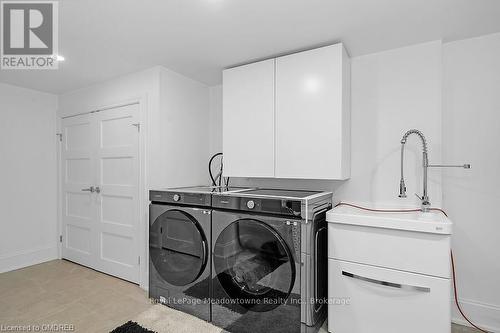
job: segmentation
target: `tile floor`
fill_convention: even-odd
[[[139,314],[152,306],[149,301],[145,292],[135,285],[64,260],[56,260],[6,273],[0,274],[0,325],[27,325],[56,323],[57,324],[74,324],[76,332],[107,332]]]
[[[55,324],[73,324],[76,332],[107,332],[145,311],[152,307],[145,292],[136,285],[127,282],[64,260],[56,260],[5,273],[0,274],[0,325],[32,325]],[[470,333],[478,331],[454,324],[452,333]]]

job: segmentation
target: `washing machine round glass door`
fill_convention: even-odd
[[[195,218],[186,212],[176,209],[172,209],[167,211],[159,216],[150,227],[150,255],[153,264],[158,273],[166,282],[175,286],[184,286],[193,282],[201,275],[206,265],[208,258],[208,247],[205,235],[200,225]]]
[[[295,266],[293,258],[287,245],[280,235],[270,226],[260,221],[253,219],[241,219],[234,222],[224,229],[218,237],[214,247],[214,266],[218,281],[228,296],[246,309],[258,312],[263,312],[272,310],[280,305],[285,303],[292,289],[295,279]]]

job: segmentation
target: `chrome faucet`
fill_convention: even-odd
[[[411,134],[415,134],[420,137],[422,142],[423,152],[422,167],[423,165],[423,193],[421,197],[415,194],[421,201],[421,208],[422,212],[428,212],[430,209],[430,202],[427,189],[428,187],[427,175],[427,171],[429,167],[458,167],[468,169],[470,169],[470,164],[456,165],[431,165],[428,161],[427,142],[422,132],[416,129],[411,129],[404,134],[401,140],[401,174],[399,194],[399,198],[406,198],[406,187],[404,179],[404,166],[404,148],[408,138]]]

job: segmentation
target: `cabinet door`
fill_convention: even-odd
[[[367,265],[363,265],[339,260],[329,259],[328,264],[328,331],[338,333],[371,333],[375,332],[394,333],[438,333],[451,332],[451,317],[450,280],[426,275],[417,274]]]
[[[224,176],[243,177],[274,177],[274,149],[275,145],[274,134],[275,121],[274,116],[274,72],[275,60],[271,59],[223,71],[223,136]]]
[[[276,59],[276,178],[345,179],[349,177],[350,115],[349,111],[350,89],[350,72],[349,60],[341,43],[333,45],[282,57]]]

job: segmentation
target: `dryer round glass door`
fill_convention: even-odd
[[[241,219],[232,223],[222,231],[218,237],[214,247],[214,266],[218,281],[229,297],[245,308],[258,312],[270,311],[286,301],[292,289],[295,279],[295,264],[290,251],[283,239],[272,227],[260,221],[252,219]]]
[[[193,282],[198,278],[205,268],[208,258],[208,247],[206,238],[200,225],[191,215],[181,210],[174,209],[165,212],[156,219],[150,227],[150,256],[153,264],[158,273],[166,282],[176,286],[183,286]]]

